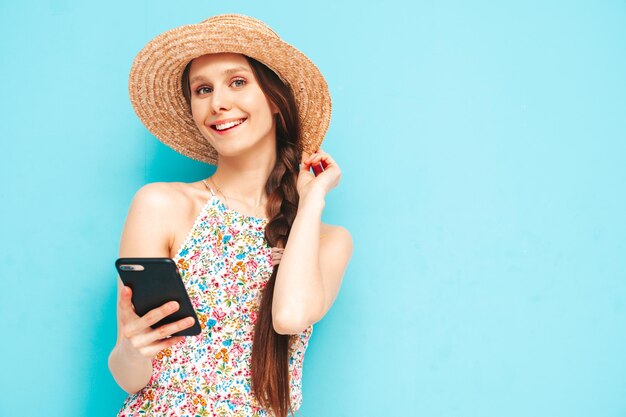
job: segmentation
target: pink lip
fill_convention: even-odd
[[[215,133],[219,135],[225,135],[235,130],[239,127],[243,125],[247,120],[248,119],[243,119],[245,120],[241,123],[237,125],[222,131],[219,131],[213,128],[214,125],[211,126],[211,130]],[[241,120],[239,119],[233,119],[236,120]],[[216,124],[220,124],[222,123],[218,123]]]
[[[244,117],[237,117],[239,118],[234,118],[222,119],[214,121],[210,124],[210,126],[214,126],[218,124],[222,124],[234,121],[242,120],[243,119],[247,119]]]

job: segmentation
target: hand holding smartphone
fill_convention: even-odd
[[[200,334],[201,330],[197,316],[184,286],[176,265],[171,258],[120,258],[115,261],[116,268],[124,285],[132,290],[132,305],[137,316],[141,317],[144,325],[148,325],[153,329],[159,329],[158,335],[162,337],[170,336],[188,336]],[[180,328],[190,322],[182,320],[189,317],[193,319],[192,327]],[[169,332],[170,328],[174,332]]]

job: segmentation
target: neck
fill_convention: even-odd
[[[212,177],[214,182],[228,199],[234,199],[244,204],[249,207],[259,207],[265,205],[267,199],[265,191],[265,186],[268,178],[275,164],[275,156],[272,158],[259,158],[257,154],[257,158],[243,161],[239,158],[235,160],[220,156],[216,170]]]

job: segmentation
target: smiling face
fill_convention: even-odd
[[[193,119],[199,130],[220,155],[234,156],[245,150],[270,143],[274,146],[276,138],[275,121],[274,115],[278,110],[265,96],[248,62],[243,55],[227,53],[205,55],[194,59],[189,69],[189,78],[191,98],[190,102]]]

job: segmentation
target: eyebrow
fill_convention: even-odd
[[[243,66],[239,66],[235,67],[229,68],[222,72],[222,75],[229,75],[233,73],[240,72],[240,71],[249,72],[248,68],[247,68]],[[199,80],[205,80],[205,77],[202,75],[198,75],[191,78],[190,83],[191,84]]]

